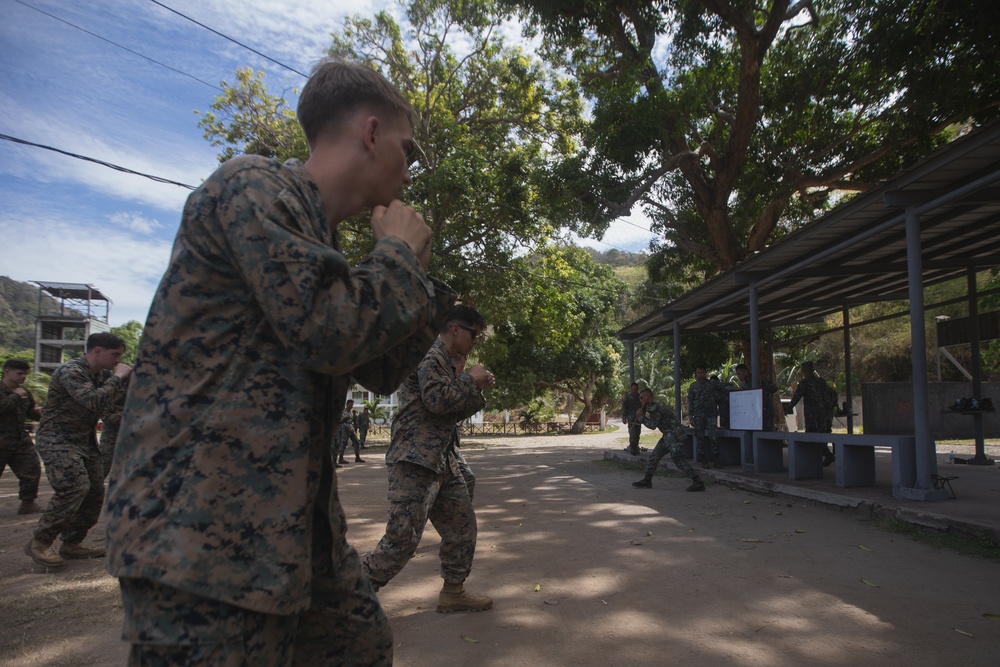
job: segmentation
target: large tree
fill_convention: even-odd
[[[502,296],[483,309],[494,330],[479,352],[483,361],[497,376],[497,386],[489,400],[494,407],[507,408],[527,404],[547,390],[570,394],[582,408],[572,430],[579,434],[592,413],[620,396],[621,385],[616,375],[622,346],[615,336],[618,325],[614,315],[623,308],[625,286],[610,267],[597,264],[585,249],[560,244],[544,246],[536,253],[517,260]]]
[[[550,237],[559,214],[541,194],[549,164],[575,151],[571,138],[578,134],[584,108],[575,82],[557,76],[538,59],[517,47],[506,47],[498,29],[504,24],[490,0],[410,0],[395,14],[383,11],[371,17],[354,16],[346,20],[343,29],[333,35],[331,54],[365,62],[380,71],[400,89],[416,110],[417,161],[410,170],[415,180],[405,197],[421,212],[435,234],[431,271],[476,302],[502,287],[513,257]],[[220,160],[241,152],[304,158],[307,151],[294,117],[282,98],[268,94],[260,76],[242,70],[201,121],[208,138],[224,148]],[[367,251],[370,235],[360,221],[345,226],[345,243],[355,253]]]
[[[509,0],[543,34],[550,54],[567,53],[566,65],[580,82],[592,106],[592,121],[583,136],[586,150],[561,164],[562,186],[553,191],[573,217],[600,232],[612,220],[641,205],[664,237],[651,267],[660,275],[707,276],[732,267],[850,192],[864,190],[952,137],[954,125],[980,122],[996,116],[1000,99],[1000,53],[996,33],[1000,4],[971,0]]]

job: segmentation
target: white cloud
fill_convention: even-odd
[[[0,237],[16,240],[16,252],[5,253],[3,273],[16,280],[86,283],[96,286],[113,301],[110,311],[110,322],[114,327],[132,319],[144,321],[154,293],[168,262],[171,244],[167,241],[138,239],[123,230],[113,227],[98,228],[82,226],[72,219],[16,215],[0,211]]]
[[[145,217],[139,213],[131,212],[120,212],[111,216],[110,221],[119,226],[137,233],[145,235],[151,235],[156,229],[160,229],[164,226],[157,221]]]

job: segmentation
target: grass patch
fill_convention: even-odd
[[[1000,545],[995,536],[988,533],[982,533],[978,535],[971,535],[954,531],[942,531],[915,525],[892,516],[887,516],[878,520],[876,524],[880,529],[903,535],[916,541],[933,547],[947,549],[960,554],[994,562],[1000,563]]]

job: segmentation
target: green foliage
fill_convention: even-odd
[[[598,265],[584,249],[563,245],[548,245],[532,255],[518,259],[503,294],[482,309],[488,320],[493,323],[493,333],[480,348],[481,359],[497,376],[497,386],[489,397],[493,408],[509,408],[527,404],[547,390],[568,393],[584,407],[581,416],[584,421],[592,412],[620,396],[622,387],[616,375],[622,346],[615,336],[618,326],[614,317],[624,286],[609,267]]]
[[[222,149],[218,156],[220,163],[241,155],[259,155],[278,159],[283,161],[293,157],[305,161],[309,156],[308,146],[296,118],[294,110],[289,108],[284,98],[274,96],[269,94],[263,81],[263,72],[254,72],[250,67],[236,70],[234,83],[221,82],[223,93],[212,102],[212,112],[194,112],[201,116],[199,127],[203,129],[205,138],[213,145]]]
[[[363,406],[368,408],[371,421],[375,424],[378,420],[382,420],[382,423],[388,423],[390,418],[389,407],[380,405],[379,397],[374,398],[376,399],[363,401]]]
[[[15,357],[30,360],[34,359],[35,332],[36,328],[35,320],[39,309],[39,288],[32,284],[18,281],[5,276],[0,276],[0,355],[6,355],[3,359]],[[46,294],[42,294],[42,307],[58,311],[59,303]]]
[[[557,412],[549,406],[544,398],[539,397],[533,399],[523,408],[518,411],[518,423],[523,427],[529,427],[534,426],[551,421]]]
[[[435,233],[431,271],[473,302],[487,299],[504,286],[514,255],[545,241],[553,231],[553,221],[562,222],[560,212],[544,194],[549,187],[548,165],[572,153],[583,111],[577,83],[558,76],[533,55],[505,45],[498,32],[503,20],[491,1],[413,0],[399,5],[406,20],[399,23],[389,11],[347,18],[342,29],[332,35],[330,54],[364,62],[383,73],[413,105],[417,116],[413,134],[421,154],[410,170],[414,181],[406,197],[422,214]],[[202,120],[207,139],[224,148],[221,160],[243,152],[304,159],[307,153],[301,132],[284,100],[268,93],[260,77],[242,69]],[[343,244],[349,256],[356,260],[372,247],[367,219],[361,216],[341,226]]]
[[[120,326],[111,328],[110,332],[123,340],[126,346],[125,351],[122,357],[122,362],[130,365],[134,364],[137,351],[144,325],[136,320],[132,320]]]
[[[955,136],[958,127],[988,121],[1000,111],[1000,53],[994,31],[1000,17],[1000,5],[969,0],[832,0],[757,2],[730,0],[507,0],[502,4],[520,10],[534,33],[543,35],[546,57],[561,57],[580,83],[592,110],[591,121],[580,135],[582,149],[556,166],[560,200],[568,217],[600,234],[610,221],[640,205],[663,235],[650,269],[653,281],[690,283],[729,268],[830,207],[833,198],[866,189]]]

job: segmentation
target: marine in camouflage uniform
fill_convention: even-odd
[[[637,383],[632,383],[630,390],[625,396],[623,400],[622,409],[623,423],[627,424],[629,439],[629,445],[627,449],[631,455],[638,455],[640,452],[639,441],[641,434],[642,424],[637,420],[636,416],[641,404],[639,396],[639,387]]]
[[[719,462],[718,433],[717,425],[718,413],[718,405],[721,396],[726,395],[719,380],[707,378],[707,369],[703,366],[696,366],[696,380],[689,386],[688,399],[689,418],[698,442],[699,459],[706,464],[710,461],[718,468]],[[705,447],[706,439],[709,445]]]
[[[110,333],[98,333],[88,337],[86,354],[61,365],[52,373],[47,399],[43,409],[35,440],[37,449],[45,465],[45,472],[54,493],[25,550],[37,563],[50,567],[60,567],[63,558],[89,558],[104,556],[104,549],[82,547],[81,542],[100,517],[105,491],[100,452],[96,436],[96,427],[100,416],[118,401],[127,388],[128,366],[119,363],[124,343]],[[52,549],[53,541],[61,535],[63,543],[57,555]]]
[[[636,417],[648,428],[658,429],[662,435],[650,455],[643,480],[632,483],[636,488],[651,488],[653,477],[662,458],[669,453],[674,464],[679,470],[693,480],[687,491],[705,491],[705,485],[697,473],[683,456],[681,448],[685,438],[685,429],[668,406],[655,401],[652,392],[647,389],[642,392],[642,405]]]
[[[813,362],[803,362],[802,367],[802,378],[796,387],[790,402],[786,407],[786,414],[793,414],[795,407],[801,400],[804,406],[805,432],[822,433],[832,433],[832,406],[837,399],[830,400],[831,389],[825,380],[815,374]],[[835,460],[834,455],[828,446],[824,456],[824,465],[828,466]]]
[[[349,400],[346,405],[339,422],[339,458],[338,463],[343,464],[347,463],[344,456],[348,440],[352,441],[355,455],[355,462],[365,462],[360,455],[360,445],[358,437],[356,433],[353,409],[353,401]]]
[[[397,200],[409,179],[407,153],[413,147],[411,108],[383,77],[363,65],[327,60],[316,68],[299,97],[298,116],[310,146],[310,160],[281,162],[248,155],[227,161],[189,197],[166,272],[155,295],[143,333],[117,445],[107,500],[109,571],[120,579],[125,613],[124,638],[131,643],[131,664],[391,665],[392,630],[350,544],[330,449],[336,421],[333,406],[342,405],[353,380],[380,394],[390,394],[423,360],[456,294],[426,274],[432,233],[417,213]],[[336,224],[369,207],[375,247],[354,267],[340,250]]]
[[[356,425],[361,448],[366,448],[366,440],[371,421],[369,410],[367,406],[366,406],[361,413],[357,415],[356,421]]]
[[[41,473],[40,462],[26,424],[27,419],[39,419],[40,411],[30,391],[22,386],[30,366],[25,360],[8,359],[3,366],[3,378],[0,382],[0,476],[8,465],[18,480],[20,505],[17,514],[39,513],[43,509],[36,503]]]
[[[408,378],[399,391],[400,406],[392,425],[391,440],[386,456],[389,483],[388,498],[390,503],[385,534],[375,548],[363,557],[363,567],[377,588],[385,586],[405,565],[414,554],[429,519],[442,538],[439,554],[444,585],[439,597],[437,611],[481,611],[492,607],[491,598],[466,595],[463,583],[470,574],[476,545],[477,523],[467,486],[454,449],[457,422],[474,414],[486,406],[481,390],[492,385],[492,375],[479,365],[457,377],[451,357],[454,351],[467,356],[484,324],[481,316],[472,308],[458,306],[452,311],[442,332],[415,373]]]

